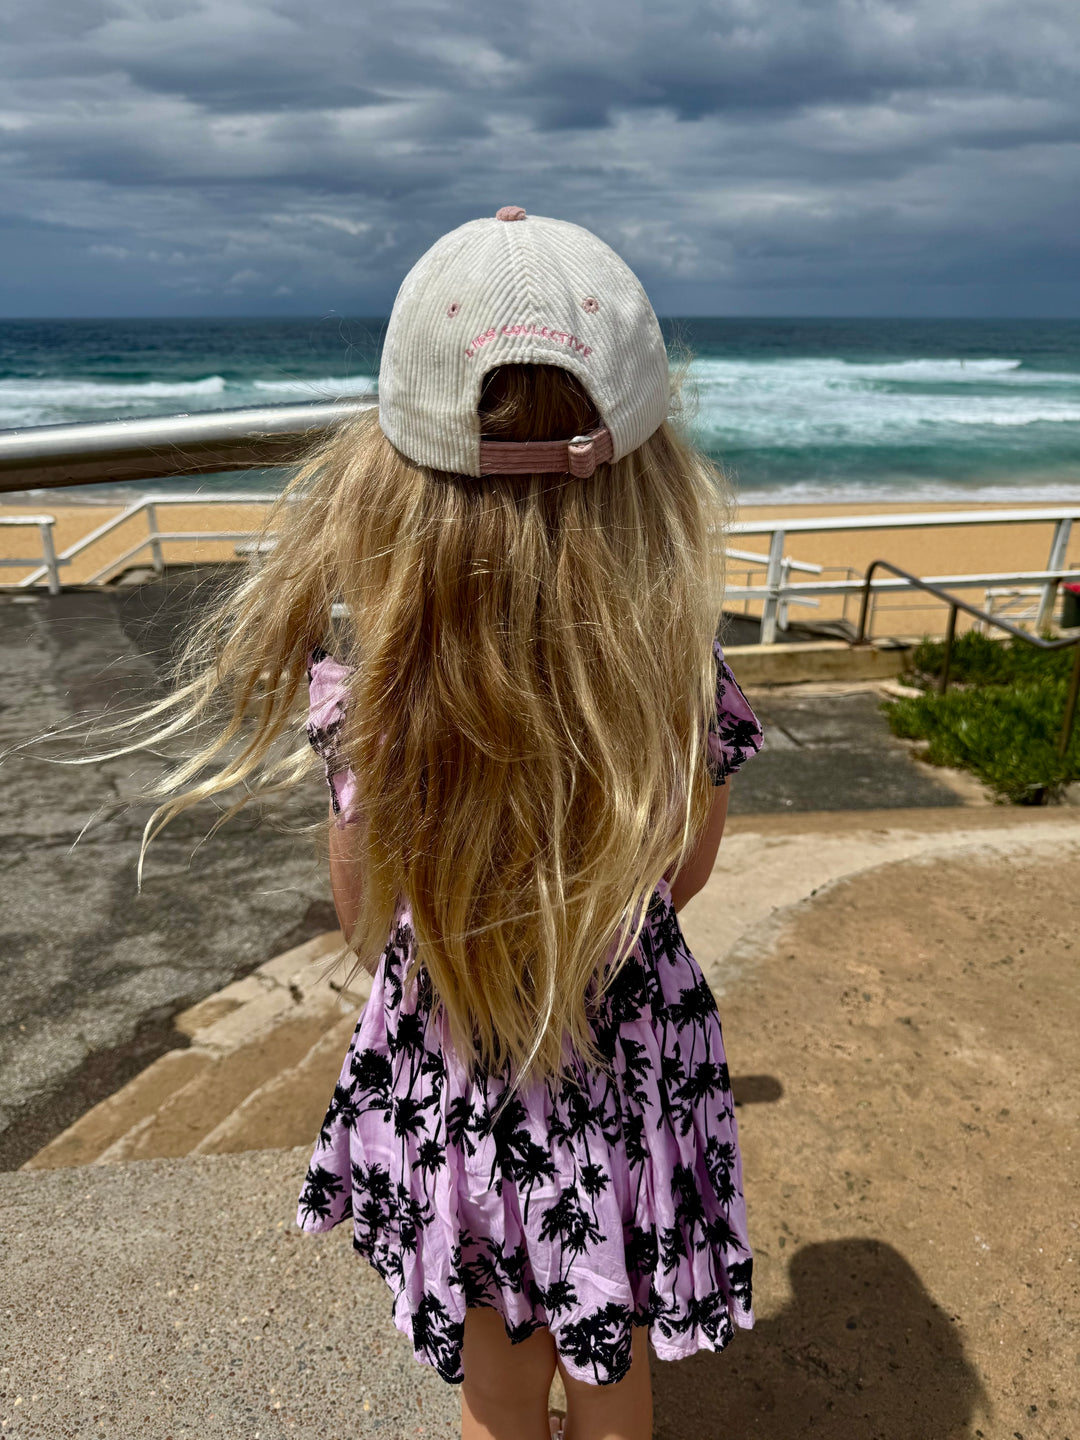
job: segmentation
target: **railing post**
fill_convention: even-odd
[[[842,621],[846,623],[847,619],[847,609],[850,596],[846,591],[842,597],[842,612],[841,617]],[[849,582],[857,572],[850,566],[844,567],[844,579]]]
[[[865,574],[860,606],[859,617],[854,644],[858,645],[868,642],[867,626],[871,597],[871,584],[874,571],[879,562],[875,560],[869,566]]]
[[[763,604],[760,632],[760,644],[772,644],[776,642],[777,618],[782,582],[782,564],[786,537],[783,529],[778,529],[773,532],[770,542],[765,581],[767,592]]]
[[[939,694],[945,694],[948,686],[951,667],[957,617],[957,607],[954,603],[950,608],[949,617],[945,640],[945,647],[941,677],[939,683]]]
[[[43,559],[47,574],[48,593],[55,595],[59,594],[61,590],[57,558],[52,531],[53,519],[39,521],[39,530],[41,539]]]
[[[1062,728],[1059,740],[1058,752],[1063,758],[1068,751],[1077,709],[1078,694],[1080,696],[1080,641],[1074,646],[1074,661],[1066,699]]]
[[[1057,521],[1055,525],[1052,542],[1046,568],[1051,571],[1064,570],[1071,531],[1071,519],[1064,518]],[[1055,580],[1046,583],[1043,589],[1036,621],[1036,634],[1040,634],[1049,629],[1051,625],[1054,606],[1059,582]]]
[[[164,569],[163,551],[160,540],[156,538],[159,533],[155,503],[146,504],[146,511],[153,569],[158,574],[162,574]]]
[[[791,572],[791,566],[789,561],[784,559],[781,566],[781,587],[784,594],[778,605],[777,614],[777,628],[782,632],[786,632],[788,628],[788,603],[786,592]]]

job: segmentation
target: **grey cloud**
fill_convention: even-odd
[[[1010,91],[1069,94],[1077,76],[1079,43],[1068,0],[1039,0],[1027,6],[1020,26],[1012,0],[909,0],[905,3],[841,0],[727,0],[649,8],[616,0],[509,8],[495,1],[358,8],[341,0],[315,9],[298,1],[258,6],[241,0],[116,7],[96,3],[88,12],[46,0],[36,9],[39,33],[12,37],[21,73],[64,75],[121,72],[145,90],[182,97],[216,111],[356,106],[435,92],[464,94],[492,105],[523,105],[536,122],[593,123],[618,108],[664,106],[684,120],[733,109],[792,109],[828,101],[864,102],[906,91]]]
[[[247,294],[297,308],[386,306],[404,269],[444,229],[509,201],[585,223],[609,239],[641,273],[660,307],[739,308],[749,296],[797,307],[832,292],[843,305],[853,296],[962,293],[974,276],[1012,285],[1010,305],[1049,283],[1075,308],[1080,41],[1073,0],[1034,0],[1019,20],[1011,0],[727,0],[648,7],[618,0],[507,7],[492,0],[383,6],[240,0],[42,0],[10,21],[0,64],[7,77],[0,115],[0,208],[18,233],[18,280],[0,276],[0,306],[29,314],[60,254],[93,292],[120,295],[127,275],[131,307],[162,311],[189,293],[230,308]],[[31,239],[46,234],[37,286]]]

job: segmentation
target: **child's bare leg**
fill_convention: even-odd
[[[631,1367],[622,1380],[610,1385],[596,1386],[570,1377],[559,1364],[567,1396],[567,1417],[564,1440],[650,1440],[652,1433],[652,1397],[646,1327],[635,1327],[633,1334]]]
[[[548,1394],[556,1367],[556,1351],[550,1331],[543,1329],[517,1344],[510,1343],[502,1318],[492,1309],[479,1308],[466,1311],[465,1334],[462,1354],[465,1379],[462,1388],[462,1440],[549,1440]]]

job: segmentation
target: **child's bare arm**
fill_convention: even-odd
[[[361,894],[361,878],[353,847],[355,826],[338,826],[336,813],[331,805],[330,818],[329,846],[330,880],[335,909],[343,933],[347,939],[351,936],[359,914]]]
[[[672,906],[678,912],[707,882],[711,874],[724,830],[732,781],[729,775],[724,784],[715,787],[712,804],[707,822],[686,862],[674,878],[669,877]]]

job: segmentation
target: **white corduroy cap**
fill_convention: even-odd
[[[667,356],[658,321],[639,280],[615,252],[585,228],[506,205],[492,219],[473,220],[444,235],[417,262],[400,286],[386,333],[379,373],[379,417],[381,428],[393,445],[416,463],[461,474],[565,471],[588,476],[597,463],[624,457],[650,437],[667,417],[670,394]],[[603,425],[590,435],[556,442],[481,442],[478,408],[485,373],[508,362],[558,365],[578,377],[599,412]]]

